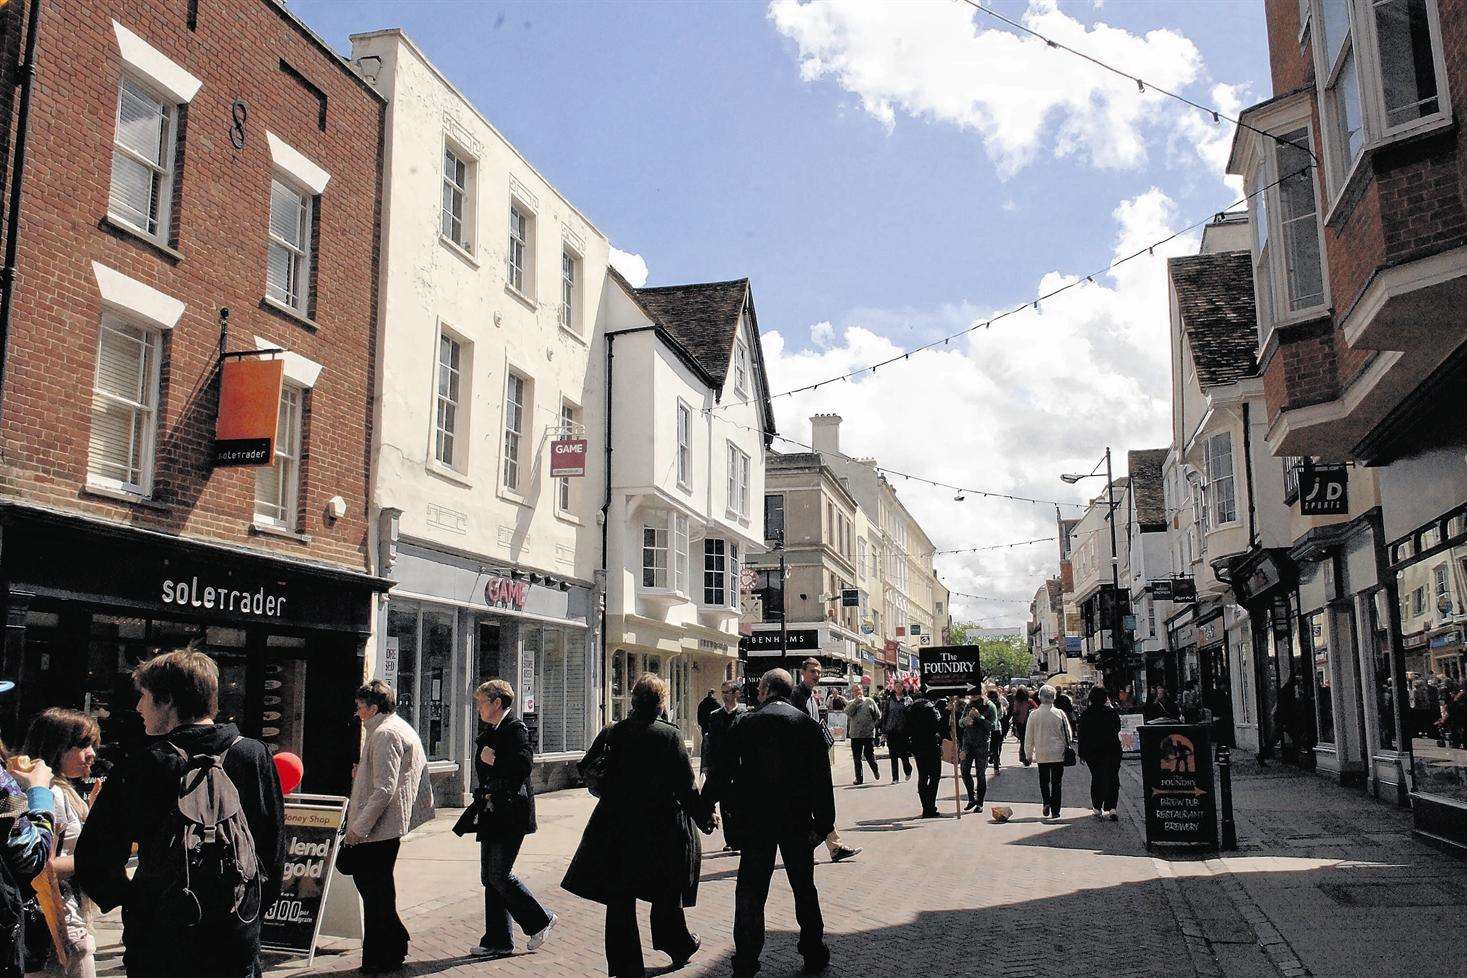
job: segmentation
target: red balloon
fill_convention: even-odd
[[[292,752],[281,752],[274,755],[273,761],[280,781],[283,795],[289,795],[298,787],[303,777],[303,764],[300,758]]]

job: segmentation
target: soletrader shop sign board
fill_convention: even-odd
[[[1147,845],[1189,845],[1211,850],[1218,849],[1217,800],[1214,784],[1210,729],[1202,724],[1144,724],[1139,728]]]
[[[261,931],[261,947],[307,957],[308,966],[313,958],[341,835],[347,798],[338,796],[290,795],[284,806],[284,825],[286,853],[279,896],[264,914]]]
[[[922,688],[929,693],[961,694],[982,683],[982,669],[979,661],[980,649],[975,645],[958,645],[954,646],[936,646],[920,649],[918,655],[920,676]]]

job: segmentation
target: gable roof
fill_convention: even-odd
[[[1170,449],[1161,448],[1128,451],[1128,470],[1137,521],[1143,532],[1166,529],[1165,505],[1162,469]]]
[[[1200,384],[1204,389],[1234,382],[1256,374],[1257,366],[1257,339],[1255,303],[1250,254],[1246,252],[1225,252],[1169,258],[1168,269]]]

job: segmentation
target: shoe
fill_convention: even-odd
[[[923,812],[919,817],[923,819],[939,818],[943,817],[941,813],[937,811],[930,811],[926,812]]]
[[[1110,821],[1114,822],[1118,822],[1119,817],[1117,810],[1111,810],[1106,814]]]
[[[1098,807],[1092,809],[1093,816],[1097,819],[1101,819],[1103,817],[1102,810]]]
[[[676,956],[672,956],[672,961],[671,970],[678,970],[685,966],[693,956],[701,948],[701,937],[697,934],[691,934],[692,945],[684,954]]]
[[[970,800],[967,804],[964,810],[967,811],[974,811],[981,807],[980,803],[975,800]]]
[[[365,974],[387,974],[399,971],[404,967],[404,960],[400,960],[395,962],[382,962],[364,963],[359,967],[359,972]]]
[[[468,953],[470,957],[488,959],[493,959],[511,956],[515,953],[513,948],[491,948],[481,944],[473,947]]]
[[[827,946],[815,955],[805,956],[802,970],[803,974],[818,974],[823,972],[828,968],[830,961],[830,952]]]
[[[546,925],[542,930],[530,936],[527,945],[527,950],[532,952],[535,951],[544,944],[550,932],[558,920],[558,915],[552,912]]]
[[[831,859],[832,863],[837,863],[846,859],[852,858],[858,855],[863,851],[863,847],[842,847],[833,854]]]
[[[865,782],[861,780],[857,780],[853,782],[854,786],[862,786]]]

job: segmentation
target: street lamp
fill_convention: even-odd
[[[1111,559],[1113,586],[1113,612],[1112,617],[1113,645],[1118,658],[1121,654],[1122,617],[1120,604],[1118,547],[1116,533],[1116,505],[1112,472],[1112,456],[1110,447],[1106,447],[1104,458],[1104,474],[1107,484],[1108,510],[1108,520],[1110,525]],[[1068,473],[1060,475],[1061,480],[1068,484],[1075,484],[1084,479],[1100,475],[1098,462],[1096,468],[1089,473],[1082,474]]]

